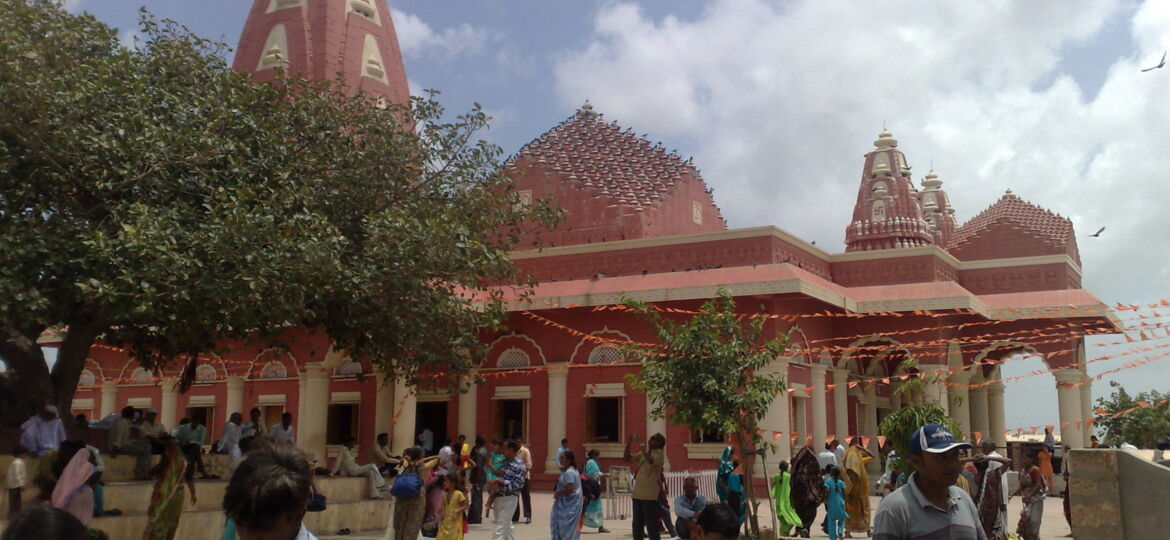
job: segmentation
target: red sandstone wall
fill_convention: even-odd
[[[976,260],[1058,254],[1066,254],[1069,250],[1055,247],[1033,235],[1029,230],[1004,222],[998,222],[992,224],[971,238],[949,249],[950,253],[960,260]]]
[[[1081,287],[1080,277],[1066,264],[1057,263],[1053,264],[966,270],[961,272],[959,281],[962,286],[973,293],[978,295],[1047,290],[1076,289]]]
[[[937,266],[946,264],[931,255],[923,255],[896,258],[838,262],[832,264],[832,278],[834,282],[850,287],[926,282],[937,281],[938,271]]]

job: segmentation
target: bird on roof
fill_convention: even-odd
[[[1157,65],[1149,68],[1142,69],[1141,72],[1146,72],[1161,68],[1165,66],[1166,62],[1167,52],[1166,54],[1165,50],[1163,56],[1160,61]]]
[[[1093,238],[1099,237],[1106,227],[1102,226],[1096,233],[1089,235],[1089,237],[1095,237]]]

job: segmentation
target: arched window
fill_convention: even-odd
[[[133,370],[130,376],[130,383],[148,383],[152,382],[153,376],[149,371],[142,367],[138,367]]]
[[[363,370],[360,362],[347,358],[334,370],[334,375],[339,376],[355,376],[361,374]]]
[[[285,378],[288,376],[286,366],[278,360],[273,359],[266,363],[263,367],[260,374],[260,379],[274,379]]]
[[[590,352],[588,359],[588,364],[610,364],[624,362],[624,356],[619,349],[611,345],[599,345]]]
[[[520,368],[531,366],[529,355],[525,352],[517,348],[513,348],[504,351],[499,357],[495,366],[502,368]]]
[[[217,370],[211,365],[204,363],[196,367],[195,374],[195,381],[213,381],[217,379]]]
[[[790,362],[803,363],[807,363],[808,360],[804,350],[799,344],[792,344],[789,349]]]
[[[81,386],[92,386],[96,385],[96,377],[94,373],[88,369],[83,369],[80,375],[78,383]]]

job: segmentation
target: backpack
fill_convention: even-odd
[[[420,477],[415,473],[402,473],[395,477],[394,481],[390,490],[391,495],[398,498],[405,498],[416,497],[420,495],[423,483]]]
[[[586,477],[582,479],[582,492],[585,499],[589,501],[600,498],[600,485],[597,480]]]

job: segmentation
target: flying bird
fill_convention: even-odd
[[[1089,237],[1095,237],[1093,238],[1099,237],[1106,227],[1102,226],[1096,233],[1089,235]]]
[[[1141,72],[1146,72],[1150,71],[1164,67],[1166,63],[1166,59],[1167,55],[1165,50],[1163,56],[1160,61],[1158,65],[1148,68],[1142,69]]]

